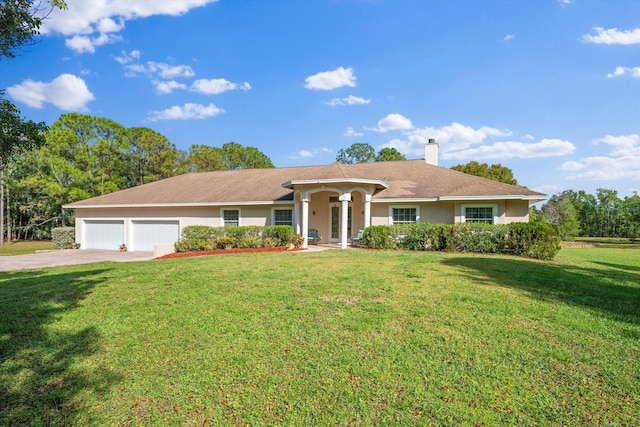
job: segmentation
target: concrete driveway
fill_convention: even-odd
[[[28,269],[36,269],[55,266],[72,265],[109,261],[123,262],[148,260],[153,259],[154,255],[152,252],[123,252],[111,250],[82,249],[80,250],[67,250],[45,251],[27,255],[5,256],[0,256],[0,271],[10,271]]]

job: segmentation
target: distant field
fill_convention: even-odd
[[[53,250],[52,241],[20,241],[18,242],[6,243],[0,247],[0,256],[22,255],[27,254],[34,253],[39,250]]]
[[[627,238],[617,238],[595,237],[580,237],[575,239],[576,242],[581,242],[588,243],[602,247],[614,247],[622,249],[640,249],[640,239],[633,241]]]
[[[0,274],[0,425],[382,425],[638,425],[640,387],[640,245],[563,249],[554,263],[501,256],[373,251],[365,250],[225,255],[128,263],[105,263]]]

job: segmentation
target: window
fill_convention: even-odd
[[[464,222],[469,223],[479,223],[494,224],[494,212],[493,207],[479,206],[472,207],[464,207]]]
[[[238,226],[239,224],[239,220],[240,214],[239,210],[223,210],[223,225],[226,226]]]
[[[292,209],[273,209],[273,225],[286,225],[293,226],[293,216]]]
[[[392,223],[396,224],[417,223],[417,208],[392,208]]]

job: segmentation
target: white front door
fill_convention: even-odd
[[[330,213],[329,242],[334,243],[339,243],[341,239],[340,240],[341,222],[341,207],[340,203],[331,203],[330,206]],[[348,228],[347,235],[348,234],[347,238],[351,237],[352,209],[349,205],[348,210],[347,219],[348,217],[347,230]]]

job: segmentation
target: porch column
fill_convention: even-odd
[[[365,194],[364,199],[364,227],[365,229],[371,225],[371,201],[372,197],[371,194]]]
[[[301,198],[302,206],[302,231],[301,235],[302,235],[304,239],[302,247],[304,248],[308,248],[308,224],[309,216],[308,218],[309,210],[309,199],[305,196]]]
[[[301,227],[300,206],[300,202],[295,200],[294,205],[294,210],[293,214],[294,218],[293,220],[294,224],[294,233],[302,235],[301,231]]]
[[[340,196],[339,200],[341,201],[341,224],[340,241],[341,249],[347,249],[347,245],[348,235],[347,237],[348,229],[348,204],[351,198],[351,193],[345,193]]]

